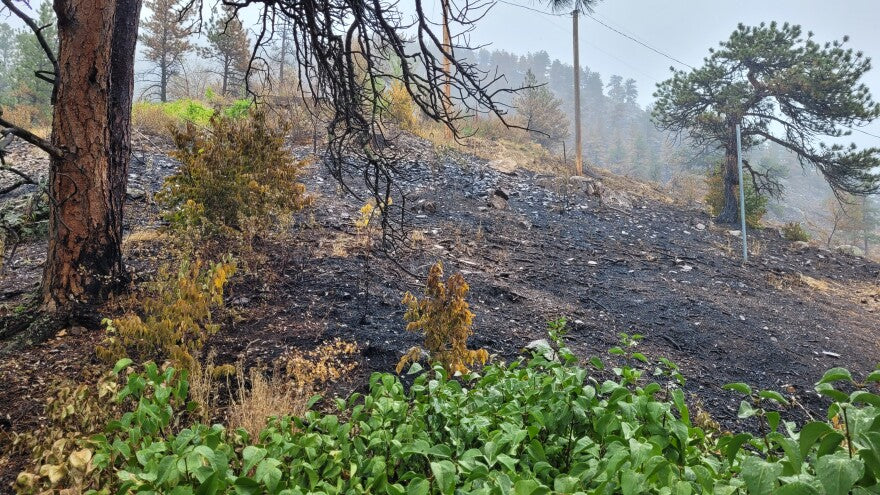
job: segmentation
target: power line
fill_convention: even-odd
[[[843,126],[850,130],[858,132],[872,137],[880,139],[880,135],[875,134],[856,128],[849,127]]]
[[[636,43],[646,48],[647,48],[660,55],[681,65],[694,69],[695,67],[680,60],[664,52],[621,31],[600,20],[588,13],[584,13],[584,15],[590,18],[599,24]]]
[[[512,6],[521,8],[545,15],[559,17],[563,16],[567,16],[569,14],[547,12],[542,10],[504,0],[496,0],[500,3]]]

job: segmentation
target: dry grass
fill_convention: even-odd
[[[128,246],[146,243],[152,243],[166,238],[167,236],[161,233],[156,229],[147,228],[133,231],[123,241],[124,246]]]
[[[240,361],[236,366],[235,375],[238,386],[238,392],[228,410],[228,424],[230,429],[243,428],[253,436],[258,434],[266,425],[269,418],[287,415],[301,416],[306,412],[310,398],[322,392],[329,384],[338,380],[354,369],[357,365],[356,357],[359,351],[355,343],[335,340],[322,345],[311,351],[294,350],[284,356],[277,361],[272,372],[267,374],[259,367],[253,367],[247,373]]]
[[[170,136],[171,129],[177,125],[176,120],[165,112],[161,105],[139,104],[134,104],[132,114],[132,126],[137,130],[147,135]]]
[[[308,398],[290,393],[289,387],[283,376],[276,371],[268,377],[257,367],[250,368],[250,373],[246,373],[241,362],[236,367],[236,375],[238,382],[238,395],[231,405],[228,411],[228,426],[230,430],[244,428],[253,438],[265,427],[269,418],[287,415],[300,415],[305,412]]]
[[[828,291],[830,287],[829,283],[823,280],[818,279],[802,274],[798,274],[797,276],[800,283],[814,290],[823,292]]]

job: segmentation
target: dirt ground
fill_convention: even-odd
[[[874,369],[880,359],[876,335],[880,332],[880,264],[814,247],[799,247],[783,239],[776,229],[749,232],[752,252],[749,262],[742,264],[739,237],[712,223],[707,213],[671,201],[653,188],[609,176],[563,188],[561,179],[505,167],[503,172],[481,159],[457,153],[437,153],[423,141],[406,139],[408,163],[401,164],[400,185],[409,192],[406,202],[415,236],[393,261],[364,246],[368,237],[353,226],[361,203],[339,193],[338,185],[316,164],[303,179],[316,201],[314,208],[300,214],[287,241],[262,245],[272,276],[261,281],[248,278],[232,285],[228,295],[229,306],[238,314],[207,345],[218,353],[218,362],[267,362],[291,348],[310,349],[331,338],[358,341],[363,353],[357,377],[335,390],[342,395],[363,387],[370,371],[391,371],[404,351],[419,342],[418,336],[404,332],[402,297],[405,291],[418,291],[430,264],[442,259],[449,274],[459,270],[471,286],[470,307],[476,315],[471,346],[485,348],[499,359],[513,359],[529,341],[546,337],[546,322],[564,315],[569,323],[568,341],[581,357],[604,356],[622,332],[645,335],[639,350],[652,358],[667,357],[681,366],[689,391],[723,426],[735,423],[739,398],[719,387],[734,380],[785,392],[804,406],[787,413],[796,421],[823,414],[824,403],[813,391],[813,384],[829,367],[844,366],[859,374]],[[93,350],[101,335],[97,328],[84,333],[66,332],[43,345],[0,359],[0,432],[24,431],[39,423],[46,386],[59,377],[75,378],[84,365],[96,363]],[[148,199],[175,164],[142,141],[132,165],[132,182],[145,194],[129,202],[126,228],[130,232],[154,226],[156,209]],[[20,247],[0,277],[0,296],[8,313],[38,284],[45,245],[38,242]],[[156,266],[149,246],[129,247],[129,266],[142,277]],[[22,458],[0,464],[3,486],[14,478]],[[603,190],[600,196],[584,193],[586,187]]]

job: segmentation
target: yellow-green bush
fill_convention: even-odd
[[[391,117],[399,123],[402,128],[411,131],[416,129],[418,124],[418,117],[417,108],[404,83],[398,80],[394,80],[388,87],[384,96],[387,104],[387,110]]]
[[[208,128],[198,128],[192,125],[172,132],[177,149],[171,154],[182,163],[179,171],[167,179],[157,198],[165,211],[163,215],[172,229],[197,244],[209,239],[251,238],[277,223],[278,218],[303,208],[311,202],[298,178],[306,162],[294,159],[285,145],[286,128],[269,124],[264,113],[255,113],[247,119],[234,119],[220,116],[210,119]]]
[[[171,361],[177,369],[191,369],[207,338],[219,330],[212,317],[215,310],[223,306],[224,287],[235,272],[235,264],[228,259],[222,262],[206,265],[200,261],[190,262],[184,261],[176,273],[171,273],[167,270],[161,270],[158,280],[154,282],[140,302],[143,314],[130,313],[113,320],[105,320],[107,328],[107,339],[95,350],[100,358],[109,362],[125,357],[141,360]]]
[[[478,362],[484,365],[488,358],[488,353],[485,349],[472,350],[467,348],[467,339],[473,334],[472,323],[474,315],[465,299],[470,288],[460,273],[451,276],[444,283],[442,263],[439,261],[430,268],[425,290],[425,297],[420,300],[407,291],[402,302],[408,307],[403,318],[408,322],[407,331],[418,332],[424,335],[424,347],[429,354],[430,360],[441,364],[450,372],[467,372],[468,367]],[[399,374],[407,364],[419,360],[422,349],[414,346],[399,361],[396,369]]]

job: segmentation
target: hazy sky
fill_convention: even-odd
[[[647,0],[606,0],[596,5],[594,17],[686,63],[697,66],[708,53],[708,49],[729,36],[739,23],[752,24],[773,21],[799,24],[807,31],[814,31],[816,41],[823,42],[850,36],[850,46],[863,52],[874,60],[874,69],[867,74],[865,81],[876,99],[880,100],[880,0],[847,0],[843,1],[815,0],[742,0],[738,1],[702,0],[653,1]],[[681,66],[585,17],[580,18],[580,63],[601,74],[606,82],[610,73],[637,79],[642,105],[650,104],[656,83],[668,77],[670,65]],[[570,63],[572,58],[571,16],[558,17],[545,15],[499,2],[478,26],[472,37],[472,43],[492,43],[492,47],[519,53],[546,50],[551,56]],[[880,139],[854,133],[853,140],[862,145],[880,146]],[[524,0],[509,0],[514,3],[545,10],[541,3]],[[880,136],[880,122],[876,122],[865,129]]]

